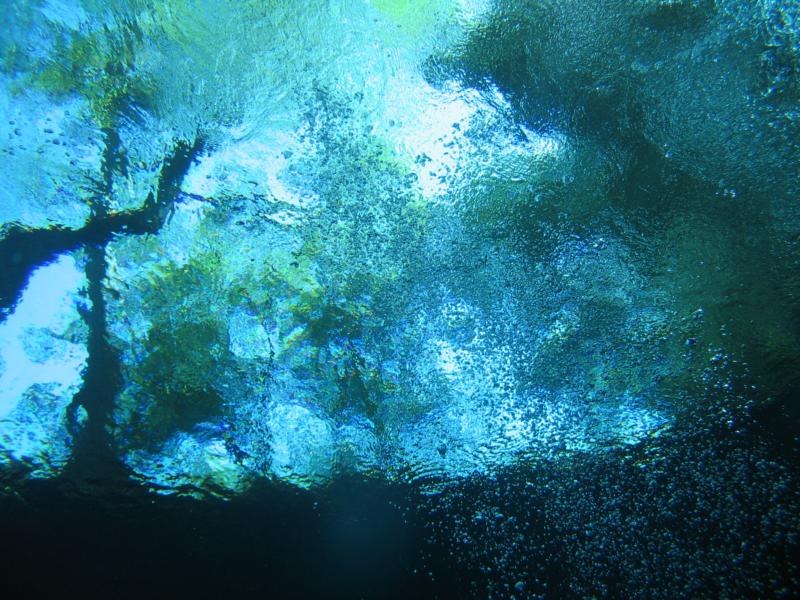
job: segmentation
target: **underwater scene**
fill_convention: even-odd
[[[787,0],[3,0],[0,17],[0,577],[13,598],[71,592],[186,597],[334,598],[791,598],[800,596],[800,64],[800,2]]]

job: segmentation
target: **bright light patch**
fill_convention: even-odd
[[[465,149],[464,131],[469,127],[470,119],[475,113],[479,95],[476,91],[455,89],[437,90],[426,83],[417,75],[419,82],[398,77],[392,79],[389,86],[399,88],[390,96],[409,98],[402,106],[403,114],[390,121],[395,125],[388,128],[386,135],[395,146],[395,151],[402,157],[417,176],[423,195],[429,199],[443,194],[447,191],[452,174],[456,171]]]
[[[33,273],[16,309],[0,326],[0,355],[4,369],[0,375],[0,417],[6,417],[16,406],[25,391],[36,383],[54,385],[53,393],[66,394],[80,384],[82,371],[88,355],[84,345],[69,341],[69,330],[78,317],[78,307],[86,304],[86,300],[77,295],[85,286],[85,276],[72,255],[63,255],[55,262],[39,269]]]
[[[450,376],[459,373],[462,369],[462,363],[469,360],[472,356],[469,352],[455,348],[449,343],[445,341],[438,341],[436,345],[438,349],[438,356],[437,367],[446,375]]]
[[[17,307],[0,326],[0,464],[14,461],[29,465],[31,477],[48,477],[58,472],[70,455],[71,437],[67,429],[66,412],[82,383],[82,374],[88,358],[87,343],[88,329],[79,312],[79,308],[88,305],[82,294],[87,283],[79,260],[73,255],[63,255],[51,264],[37,269],[31,276]],[[85,413],[77,412],[77,423],[85,422]]]
[[[261,134],[258,138],[235,141],[213,153],[202,157],[190,170],[181,186],[185,192],[208,198],[221,198],[227,195],[249,197],[253,195],[263,196],[269,201],[287,205],[303,210],[317,201],[317,195],[307,188],[300,189],[284,181],[283,174],[289,165],[292,155],[311,153],[311,148],[297,141],[297,137],[283,132],[268,131]]]
[[[516,135],[505,133],[496,134],[497,139],[476,141],[470,130],[477,126],[484,128],[503,130],[490,125],[506,123],[505,113],[512,109],[499,89],[487,94],[471,89],[462,89],[453,83],[439,90],[426,83],[420,74],[412,71],[398,73],[388,81],[389,97],[404,100],[387,106],[383,118],[376,126],[393,146],[396,153],[415,174],[424,198],[439,203],[448,202],[446,196],[463,176],[477,165],[499,161],[506,164],[509,156],[536,159],[557,155],[565,145],[561,135],[549,133],[540,133],[519,125]],[[527,179],[530,175],[523,160],[514,172],[505,173],[506,167],[494,166],[510,179]]]

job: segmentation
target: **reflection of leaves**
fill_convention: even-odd
[[[112,127],[118,112],[131,98],[144,99],[145,87],[143,81],[137,77],[134,68],[135,59],[134,54],[133,32],[127,28],[113,31],[106,29],[85,35],[58,38],[52,57],[31,68],[30,83],[54,95],[81,94],[89,103],[94,119],[100,127]]]
[[[214,374],[224,367],[228,354],[227,326],[225,322],[204,319],[196,321],[186,321],[173,324],[155,323],[148,341],[150,351],[143,365],[144,378],[157,384],[161,389],[171,389],[180,392],[197,387],[205,387],[212,386],[215,379]],[[197,315],[202,318],[210,315]]]
[[[133,372],[133,379],[144,391],[144,396],[154,399],[134,421],[145,422],[141,426],[153,431],[156,437],[163,439],[178,429],[188,430],[195,424],[220,414],[222,407],[220,394],[216,387],[221,376],[232,364],[229,348],[228,331],[225,311],[215,311],[208,300],[220,286],[219,257],[212,252],[199,255],[185,265],[170,271],[162,271],[145,294],[145,303],[159,308],[145,343],[145,357],[138,369]]]
[[[146,412],[133,420],[146,422],[146,429],[158,438],[168,437],[176,430],[188,430],[197,423],[219,415],[222,410],[223,404],[215,385],[218,375],[230,365],[227,347],[227,330],[224,322],[207,320],[185,321],[178,324],[154,323],[147,344],[147,355],[138,370],[134,372],[134,381],[145,390],[147,396],[156,400],[148,404]]]
[[[321,271],[337,274],[335,280],[329,282],[329,293],[334,298],[341,294],[350,300],[364,294],[377,298],[381,289],[390,286],[397,295],[403,293],[396,284],[419,257],[428,222],[427,209],[411,186],[407,169],[396,160],[383,142],[372,135],[368,127],[355,116],[350,100],[319,89],[308,110],[309,118],[307,136],[321,149],[316,157],[299,161],[292,167],[306,173],[306,179],[314,181],[313,191],[319,199],[320,208],[303,231],[304,238],[315,241],[320,250],[316,260]]]
[[[143,348],[145,357],[133,374],[143,404],[133,427],[138,430],[155,429],[166,435],[218,416],[226,410],[222,405],[244,394],[254,398],[273,392],[281,396],[281,377],[296,382],[297,390],[314,390],[307,400],[334,419],[349,419],[354,413],[368,417],[379,427],[398,407],[386,406],[385,396],[399,396],[402,372],[386,373],[382,365],[387,352],[386,331],[402,313],[408,291],[404,284],[421,256],[428,209],[411,187],[406,171],[355,117],[346,101],[327,100],[315,106],[322,122],[311,138],[319,151],[296,161],[319,201],[309,208],[301,226],[288,230],[267,221],[244,221],[240,218],[248,199],[206,205],[199,222],[184,230],[179,218],[159,235],[140,239],[124,252],[133,254],[131,262],[145,265],[137,279],[142,297],[136,301],[152,324]],[[239,356],[230,350],[229,315],[242,311],[254,322],[268,320],[272,358]],[[172,262],[171,236],[181,245],[186,264]],[[231,373],[242,373],[233,384]]]
[[[3,50],[0,70],[5,73],[13,74],[21,70],[25,67],[25,54],[16,43],[11,42]]]

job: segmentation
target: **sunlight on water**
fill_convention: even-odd
[[[26,496],[28,487],[67,495],[143,497],[154,506],[250,506],[269,514],[283,493],[315,513],[298,531],[330,531],[340,547],[377,534],[359,520],[321,527],[317,504],[332,498],[354,514],[364,490],[408,494],[419,515],[397,510],[404,527],[419,517],[425,541],[412,575],[431,582],[448,570],[458,597],[789,597],[797,588],[797,573],[784,565],[796,549],[800,499],[796,466],[800,276],[800,10],[796,1],[676,0],[307,0],[8,0],[0,5],[0,494]]]
[[[67,254],[33,272],[15,309],[0,325],[0,463],[15,460],[31,465],[35,476],[53,476],[68,459],[70,436],[67,431],[66,410],[82,383],[82,374],[87,362],[87,329],[78,311],[86,308],[85,288],[86,282],[81,257]]]

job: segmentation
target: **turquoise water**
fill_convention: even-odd
[[[796,2],[704,0],[568,1],[399,0],[290,2],[190,0],[10,0],[1,8],[0,59],[0,472],[11,515],[19,498],[46,507],[66,489],[83,489],[86,505],[129,506],[119,494],[164,511],[211,511],[222,524],[288,493],[303,510],[320,505],[345,556],[393,549],[374,535],[384,526],[415,538],[399,571],[404,595],[498,597],[621,597],[792,596],[800,589],[791,557],[798,543],[798,356],[800,101],[800,10]],[[353,567],[331,595],[392,597],[393,580],[374,579],[374,566]],[[358,518],[335,507],[378,496]],[[374,507],[385,500],[405,517],[397,523]],[[266,537],[286,535],[272,522]],[[298,523],[300,540],[316,535]]]

